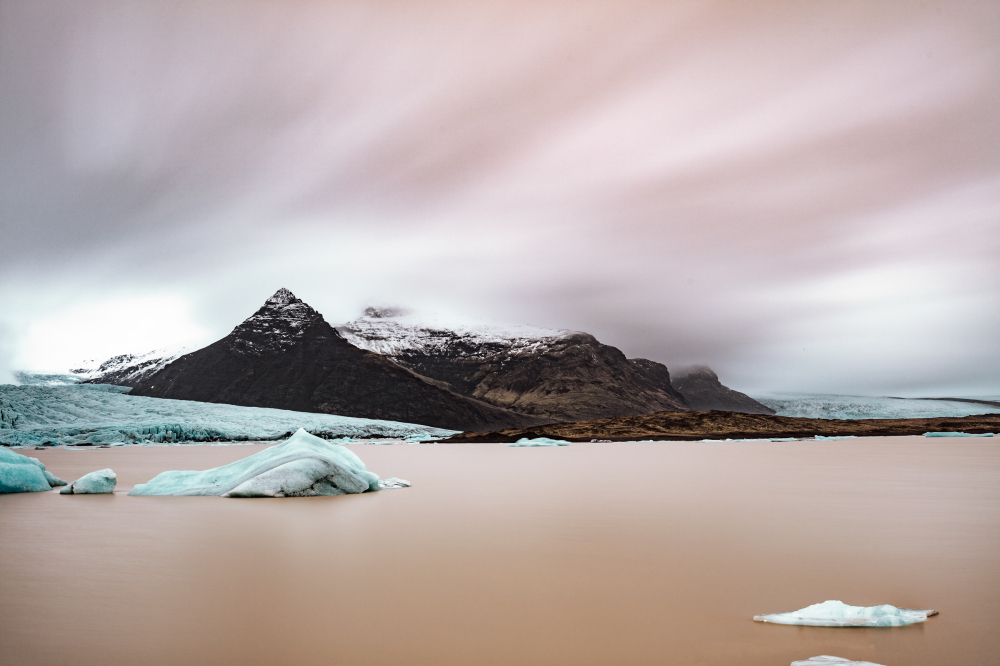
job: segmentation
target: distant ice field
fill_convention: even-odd
[[[1000,413],[1000,407],[981,403],[943,400],[813,394],[752,396],[756,400],[775,410],[779,416],[834,419],[875,419],[957,417],[984,414]],[[977,399],[989,401],[996,398],[982,397]]]
[[[415,441],[451,435],[452,431],[414,424],[275,409],[173,400],[126,395],[127,387],[85,384],[66,386],[26,386],[0,385],[0,443],[10,446],[65,445],[83,444],[102,445],[228,441],[272,441],[288,437],[300,427],[323,438],[360,439],[393,439]]]

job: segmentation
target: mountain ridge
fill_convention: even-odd
[[[382,356],[351,345],[317,312],[286,289],[280,289],[259,310],[235,327],[230,334],[204,348],[179,357],[133,387],[132,395],[309,411],[406,422],[459,430],[465,425],[487,423],[502,425],[508,423],[538,424],[542,420],[473,400],[436,385]]]

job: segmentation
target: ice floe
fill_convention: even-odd
[[[0,445],[32,447],[44,444],[60,445],[173,444],[185,442],[250,441],[272,441],[286,438],[300,427],[324,438],[372,439],[379,438],[420,441],[424,438],[442,438],[452,435],[454,431],[406,423],[284,410],[154,398],[127,395],[125,387],[83,384],[72,386],[24,386],[0,385]]]
[[[791,662],[791,666],[823,666],[829,664],[836,664],[840,666],[881,666],[881,665],[866,661],[854,661],[834,656],[822,655],[805,660],[799,660]]]
[[[0,447],[0,493],[38,492],[51,490],[53,487],[66,485],[66,482],[53,475],[45,469],[45,465],[35,458],[22,455]]]
[[[927,609],[921,610],[915,609],[899,608],[889,605],[866,607],[851,606],[836,600],[828,600],[797,611],[754,616],[754,621],[794,625],[849,627],[879,627],[902,626],[925,621],[929,616],[936,615],[938,611]]]
[[[995,433],[976,433],[954,432],[928,432],[923,435],[926,437],[993,437]]]
[[[386,489],[395,489],[399,488],[410,487],[411,485],[409,481],[395,477],[390,478],[379,481],[379,489],[385,490]]]
[[[543,437],[539,437],[537,438],[522,438],[515,442],[508,443],[507,446],[512,447],[539,447],[562,446],[568,446],[569,442],[564,440],[560,440]]]
[[[115,472],[109,468],[89,473],[83,476],[69,484],[60,491],[60,494],[110,494],[114,492],[116,485],[117,478]]]
[[[128,495],[208,495],[230,497],[295,497],[351,494],[380,489],[378,476],[368,471],[358,456],[344,446],[333,444],[300,429],[285,442],[233,463],[204,471],[169,471],[160,474],[147,483],[135,486]]]

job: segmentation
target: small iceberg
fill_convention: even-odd
[[[410,487],[411,485],[409,481],[395,477],[378,481],[380,489],[384,490],[387,489],[395,489],[399,488]]]
[[[829,436],[815,435],[814,438],[817,441],[829,441],[849,439],[854,438],[858,437],[853,435]],[[832,657],[832,659],[838,659],[840,658]],[[856,662],[847,662],[850,663],[858,663]],[[805,661],[800,663],[806,663]]]
[[[543,437],[539,437],[537,438],[522,438],[515,442],[508,443],[507,446],[512,447],[537,447],[560,446],[568,446],[570,442],[563,440],[559,440]]]
[[[792,661],[791,666],[822,666],[828,664],[836,664],[840,666],[881,666],[881,665],[866,661],[853,661],[838,657],[826,655],[821,655],[805,660]]]
[[[67,482],[53,475],[45,469],[45,465],[37,459],[19,454],[4,448],[0,447],[0,493],[15,493],[48,491],[57,486],[65,486]]]
[[[927,432],[923,435],[926,437],[993,437],[994,433],[981,433],[949,432]]]
[[[60,494],[110,494],[114,492],[116,485],[116,475],[114,471],[109,468],[89,473],[83,476],[69,484],[60,491]]]
[[[284,442],[234,463],[205,471],[169,471],[160,474],[147,483],[136,485],[128,495],[201,495],[231,497],[291,497],[324,496],[360,493],[380,490],[379,477],[366,469],[364,463],[346,447],[330,443],[301,429]]]
[[[879,627],[902,626],[925,621],[930,616],[938,614],[936,610],[923,610],[900,608],[889,605],[866,607],[851,606],[836,600],[829,600],[822,603],[812,605],[798,611],[754,616],[755,621],[792,625],[848,627]]]

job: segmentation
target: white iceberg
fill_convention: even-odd
[[[866,661],[853,661],[838,657],[826,655],[821,655],[805,660],[798,660],[791,663],[791,666],[822,666],[828,664],[836,664],[840,666],[881,666],[881,665]]]
[[[5,448],[0,448],[0,493],[38,492],[51,490],[53,487],[66,485],[66,482],[53,475],[45,469],[45,465],[35,458],[26,456],[10,451]]]
[[[537,438],[522,438],[515,442],[508,443],[507,446],[514,447],[536,447],[559,446],[568,446],[570,442],[563,440],[559,440],[543,437],[539,437]]]
[[[115,472],[109,468],[89,473],[83,476],[69,484],[60,491],[60,494],[110,494],[114,492],[117,478]]]
[[[889,605],[866,607],[851,606],[836,600],[829,600],[822,603],[812,605],[798,611],[754,616],[754,621],[793,625],[849,627],[879,627],[902,626],[925,621],[930,616],[938,614],[936,610],[924,609],[924,610],[900,608]]]
[[[379,490],[379,477],[368,470],[358,456],[345,447],[330,443],[301,429],[285,442],[228,465],[204,471],[169,471],[160,474],[147,483],[136,485],[128,495],[206,495],[230,497],[296,497],[350,494]]]
[[[409,481],[395,477],[390,478],[379,481],[379,489],[395,489],[399,488],[410,487],[411,485]]]

